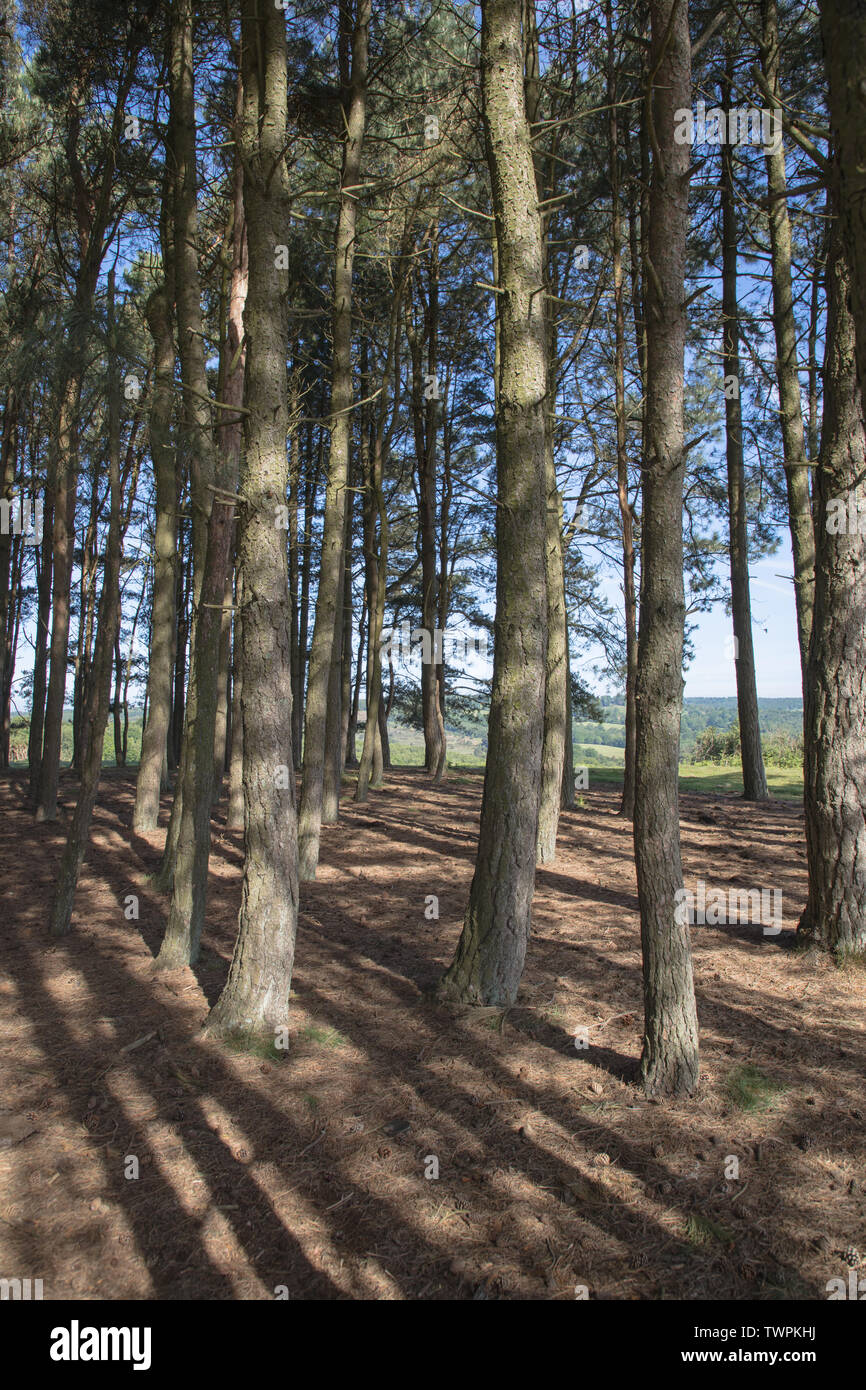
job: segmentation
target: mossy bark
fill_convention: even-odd
[[[496,402],[497,510],[497,577],[493,680],[478,855],[463,928],[454,960],[439,985],[442,996],[477,1005],[511,1005],[516,998],[529,938],[534,887],[544,721],[545,664],[547,649],[547,582],[545,561],[547,498],[545,413],[548,409],[546,317],[543,296],[543,246],[529,127],[525,108],[521,0],[494,0],[482,8],[481,61],[483,115],[497,242],[499,348]]]

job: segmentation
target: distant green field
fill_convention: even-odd
[[[739,767],[705,763],[680,763],[680,791],[689,792],[742,794],[742,780]],[[587,766],[589,787],[600,784],[621,785],[624,750],[615,746],[577,741],[574,746],[575,767]],[[452,733],[448,733],[448,766],[456,771],[479,772],[483,770],[486,754],[484,737]],[[419,731],[395,725],[389,728],[391,757],[394,767],[419,767],[423,765],[423,738]],[[801,799],[803,794],[801,769],[768,766],[766,770],[770,793],[782,798]],[[141,716],[130,721],[127,766],[135,768],[140,751]],[[13,755],[13,766],[22,769],[27,765],[20,755],[26,752],[27,726],[22,722],[13,730],[12,747],[20,752],[18,758]],[[115,766],[113,730],[109,723],[104,744],[104,766]],[[63,729],[63,759],[71,760],[72,744],[71,724],[66,722]],[[359,736],[356,747],[360,753],[362,740]]]
[[[680,763],[679,786],[681,792],[702,793],[711,794],[724,792],[742,795],[743,787],[741,772],[738,768],[724,767],[707,763],[702,764]],[[802,799],[803,793],[802,773],[796,769],[767,767],[766,774],[769,789],[772,795],[784,799]],[[599,783],[622,785],[622,770],[589,763],[588,779],[590,788]]]
[[[26,758],[29,730],[29,720],[19,718],[12,721],[10,744],[11,764],[19,768],[28,766]],[[130,719],[127,738],[127,765],[137,764],[140,755],[142,726],[141,716]],[[65,719],[61,730],[61,758],[63,762],[71,763],[73,747],[73,734],[71,720]],[[103,744],[103,764],[107,766],[116,766],[113,719],[110,717]]]

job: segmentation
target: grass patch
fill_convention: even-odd
[[[702,794],[730,793],[742,795],[743,789],[741,770],[737,767],[723,767],[716,764],[704,764],[682,763],[679,770],[679,788],[681,792]],[[771,796],[793,800],[802,799],[803,791],[802,772],[797,769],[766,767],[766,775]],[[623,779],[622,769],[614,766],[589,763],[588,768],[589,789],[601,785],[621,787]]]
[[[714,1242],[726,1245],[732,1245],[734,1241],[733,1233],[726,1227],[698,1213],[693,1213],[688,1216],[686,1224],[685,1239],[694,1246],[704,1246]]]
[[[275,1037],[263,1036],[257,1033],[234,1032],[218,1033],[216,1035],[227,1050],[240,1054],[256,1056],[271,1062],[285,1062],[289,1054],[287,1048],[277,1046]]]
[[[507,1010],[499,1011],[497,1010],[487,1017],[480,1020],[482,1027],[488,1030],[502,1034],[504,1027]]]
[[[543,1016],[548,1022],[555,1023],[559,1023],[563,1021],[566,1016],[566,1011],[564,1007],[556,1004],[552,1004],[543,1009]]]
[[[726,1094],[734,1106],[743,1111],[765,1111],[777,1104],[786,1088],[773,1081],[752,1064],[744,1064],[735,1068],[729,1075],[725,1084]]]
[[[315,1025],[309,1025],[303,1029],[300,1036],[305,1039],[331,1049],[336,1049],[348,1044],[348,1040],[334,1028],[322,1028]]]

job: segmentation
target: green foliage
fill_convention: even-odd
[[[302,1038],[330,1049],[336,1049],[346,1045],[348,1040],[334,1028],[322,1028],[315,1025],[309,1025],[300,1032]]]
[[[684,700],[681,725],[681,758],[687,762],[737,766],[740,760],[736,697],[692,698]],[[802,766],[803,752],[802,727],[803,712],[801,700],[781,698],[759,699],[759,715],[765,764],[782,768],[798,768]],[[574,741],[589,745],[625,748],[625,704],[619,699],[601,696],[600,703],[601,723],[577,722],[574,726]]]
[[[726,1245],[732,1244],[734,1240],[733,1233],[726,1227],[699,1213],[692,1213],[687,1217],[685,1236],[686,1240],[692,1245],[701,1246],[716,1242]]]
[[[696,738],[691,756],[693,761],[732,765],[740,762],[740,739],[738,722],[733,722],[724,732],[720,732],[713,726],[706,727]],[[765,764],[785,768],[802,767],[804,752],[802,734],[794,734],[782,729],[777,729],[762,739],[763,752]]]
[[[786,1088],[775,1082],[752,1064],[743,1064],[733,1069],[725,1082],[725,1090],[729,1099],[736,1108],[745,1111],[763,1111],[773,1108],[778,1102]]]

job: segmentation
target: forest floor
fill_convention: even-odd
[[[517,1006],[505,1012],[446,1009],[425,995],[454,953],[473,868],[482,778],[457,773],[437,789],[418,772],[399,769],[365,807],[346,799],[340,825],[325,829],[319,878],[302,888],[288,1056],[281,1062],[227,1050],[199,1032],[231,958],[240,895],[241,834],[224,830],[225,803],[216,809],[207,928],[198,966],[169,976],[152,972],[168,904],[148,881],[158,862],[170,801],[153,835],[132,834],[133,773],[106,776],[70,938],[52,943],[45,930],[65,822],[36,826],[23,807],[23,781],[13,775],[0,784],[3,877],[0,901],[0,1277],[43,1278],[45,1299],[266,1299],[271,1298],[574,1299],[581,1286],[597,1299],[820,1299],[866,1248],[866,1003],[862,970],[839,970],[791,949],[806,884],[802,808],[792,801],[751,807],[731,796],[682,796],[685,886],[775,888],[782,892],[783,931],[766,937],[760,924],[693,927],[694,968],[702,1035],[702,1075],[695,1098],[672,1104],[649,1103],[636,1085],[642,1014],[639,924],[630,827],[616,815],[617,793],[602,783],[582,793],[584,806],[563,815],[556,863],[538,871],[533,934]],[[67,815],[76,789],[63,779]]]

